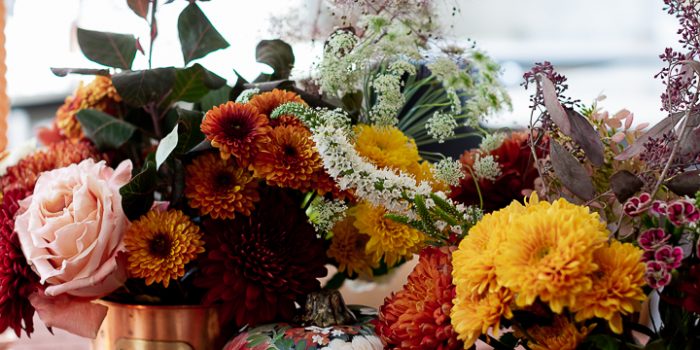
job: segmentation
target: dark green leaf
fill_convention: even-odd
[[[127,3],[130,9],[137,15],[145,19],[147,18],[150,0],[127,0]]]
[[[176,124],[172,131],[162,139],[160,141],[156,150],[155,156],[156,164],[156,169],[159,169],[161,165],[165,162],[172,152],[174,151],[178,144],[179,139],[179,135],[178,130],[179,124]]]
[[[326,284],[324,288],[327,289],[332,290],[336,290],[341,288],[343,284],[346,279],[346,275],[342,273],[338,272],[337,273],[333,275],[333,276]]]
[[[580,145],[586,156],[594,166],[601,167],[604,162],[604,145],[598,133],[584,116],[572,109],[566,109],[567,114],[570,122],[571,129],[571,133],[570,135],[578,145]]]
[[[515,336],[513,332],[507,332],[509,333],[504,333],[499,339],[500,342],[505,345],[509,347],[514,348],[518,345],[519,341],[519,339]]]
[[[582,199],[587,201],[593,199],[595,195],[595,189],[591,178],[584,166],[570,153],[561,145],[556,140],[551,140],[550,145],[550,155],[553,168],[557,177],[565,187],[575,195]]]
[[[603,334],[595,334],[587,337],[585,343],[587,343],[594,346],[593,349],[606,350],[619,350],[621,345],[619,340],[609,335]]]
[[[666,184],[675,194],[683,196],[694,196],[700,189],[700,170],[696,170],[692,171],[688,171],[675,176],[670,180]]]
[[[611,188],[617,199],[620,203],[624,203],[643,187],[644,183],[641,179],[632,173],[626,170],[621,170],[611,176],[610,181]]]
[[[168,98],[169,101],[179,101],[196,102],[210,91],[220,88],[225,85],[226,80],[209,71],[199,64],[194,64],[193,66],[183,69],[177,69],[175,77],[175,81],[172,94]]]
[[[177,147],[174,151],[178,154],[185,154],[205,140],[205,136],[201,131],[200,126],[203,118],[202,113],[183,109],[176,108],[176,112],[178,116],[179,132],[179,139]]]
[[[263,40],[259,42],[256,48],[256,60],[273,68],[273,75],[261,74],[261,76],[256,79],[256,82],[261,81],[284,80],[288,79],[291,73],[295,60],[292,48],[289,44],[279,39],[275,39],[273,40]]]
[[[94,31],[78,28],[77,35],[79,45],[84,55],[89,59],[97,63],[112,67],[126,69],[130,69],[134,60],[137,48],[136,40],[133,35]]]
[[[249,84],[249,82],[244,78],[234,69],[234,73],[235,73],[237,78],[235,84],[232,88],[229,99],[233,101],[234,100],[241,94],[241,92],[248,88],[245,86]]]
[[[185,65],[193,60],[203,57],[216,50],[226,48],[230,45],[213,26],[206,16],[193,1],[182,11],[178,19],[178,29]]]
[[[155,164],[153,161],[148,161],[145,165],[141,172],[134,176],[131,181],[120,189],[120,193],[122,197],[122,206],[124,211],[128,218],[132,221],[137,219],[150,210],[154,200],[154,193],[156,185],[157,175]]]
[[[92,109],[86,109],[77,113],[77,118],[81,125],[85,135],[96,144],[99,149],[116,149],[122,146],[133,134],[136,128],[131,124],[100,111]]]
[[[205,112],[211,109],[215,106],[218,106],[227,102],[229,98],[232,88],[226,85],[218,89],[210,91],[200,99],[200,104],[201,110]]]
[[[59,77],[64,77],[69,74],[92,75],[96,75],[109,76],[109,70],[105,69],[99,69],[77,68],[56,68],[52,67],[51,70],[53,74]]]
[[[141,107],[151,102],[158,103],[164,100],[167,95],[171,94],[175,80],[176,70],[170,67],[147,70],[122,72],[111,77],[117,91],[125,102],[135,107]]]
[[[293,89],[295,85],[294,81],[288,80],[278,80],[274,81],[269,81],[257,83],[244,84],[245,89],[257,88],[262,92],[271,91],[274,89],[278,89],[289,90]]]

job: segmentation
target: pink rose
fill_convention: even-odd
[[[48,296],[55,296],[65,293],[76,297],[98,298],[108,294],[123,284],[126,279],[126,274],[122,265],[117,263],[117,254],[123,251],[123,236],[128,227],[129,222],[122,209],[119,189],[131,179],[132,163],[124,160],[115,170],[107,166],[104,161],[96,163],[91,158],[77,164],[43,173],[38,178],[33,195],[20,202],[20,214],[16,220],[16,228],[24,255],[39,277],[42,284],[47,285],[44,293]]]

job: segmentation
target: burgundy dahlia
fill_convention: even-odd
[[[460,181],[460,185],[452,187],[450,197],[455,201],[469,205],[480,205],[479,190],[484,201],[483,211],[489,212],[503,208],[515,200],[520,200],[524,197],[523,190],[534,189],[534,181],[539,176],[532,156],[530,147],[528,143],[529,133],[515,132],[496,149],[484,155],[480,149],[466,151],[460,158],[465,176]],[[497,179],[479,179],[477,188],[471,171],[477,154],[482,156],[491,155],[498,163],[501,171]],[[538,157],[542,160],[546,155],[546,147],[538,147]]]
[[[293,317],[296,302],[302,303],[304,295],[321,288],[317,278],[325,276],[325,253],[322,240],[317,237],[314,229],[308,222],[298,202],[282,190],[268,188],[261,191],[261,200],[256,211],[250,217],[238,216],[232,221],[210,220],[204,223],[207,254],[200,263],[202,275],[197,281],[197,285],[207,289],[204,304],[220,304],[220,316],[223,322],[233,322],[236,326],[253,325],[274,321],[289,321]]]
[[[33,332],[33,318],[35,310],[29,301],[29,296],[38,289],[38,279],[29,266],[22,252],[17,235],[14,231],[14,220],[18,207],[18,200],[23,191],[6,191],[3,195],[2,204],[0,204],[0,333],[11,327],[18,337],[23,329],[28,336]]]
[[[447,247],[438,248],[434,247],[428,247],[421,252],[419,262],[409,276],[407,284],[398,292],[387,298],[381,308],[376,330],[388,349],[413,350],[433,349],[438,350],[455,350],[463,348],[463,343],[459,340],[451,325],[450,312],[453,306],[452,301],[455,295],[455,287],[452,283],[452,268],[451,249]]]

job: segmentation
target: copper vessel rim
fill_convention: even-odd
[[[215,305],[156,305],[134,304],[130,304],[108,301],[100,299],[96,301],[97,303],[112,307],[119,308],[131,309],[144,310],[154,310],[158,309],[165,310],[181,310],[185,309],[194,310],[206,310],[210,309],[215,308]]]

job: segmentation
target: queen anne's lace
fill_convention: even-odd
[[[455,186],[459,184],[460,180],[464,177],[461,167],[461,163],[452,159],[453,158],[448,157],[448,158],[443,159],[436,163],[433,169],[433,173],[436,179],[447,184],[451,186]]]
[[[444,143],[445,140],[455,135],[455,130],[458,126],[457,122],[452,114],[440,112],[438,111],[424,124],[428,134],[435,139],[440,143]]]

